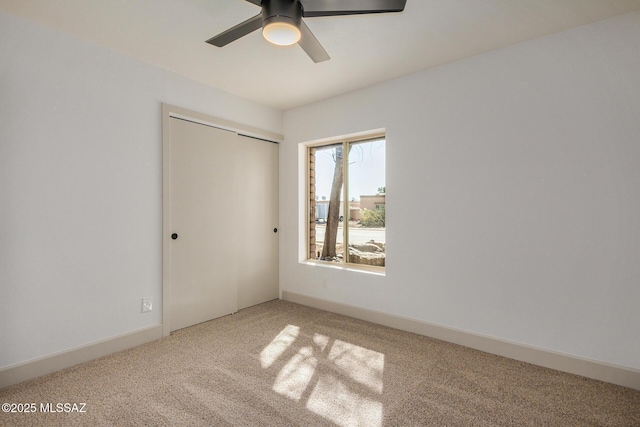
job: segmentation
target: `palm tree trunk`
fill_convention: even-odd
[[[343,155],[343,148],[340,146],[336,148],[336,153],[334,175],[331,190],[323,249],[321,258],[327,260],[333,260],[336,256],[337,236],[340,212],[340,199],[343,183],[343,170],[344,166]]]

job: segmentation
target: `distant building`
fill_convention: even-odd
[[[385,194],[379,194],[375,195],[360,195],[360,209],[364,210],[365,209],[372,210],[379,209],[383,209],[385,206]]]
[[[361,219],[361,210],[367,209],[372,210],[381,209],[385,207],[385,194],[379,194],[375,195],[360,195],[360,201],[349,201],[349,221],[357,221]],[[315,207],[316,221],[321,222],[326,222],[328,213],[329,200],[317,200],[315,203]],[[344,215],[343,202],[340,205],[340,216]]]

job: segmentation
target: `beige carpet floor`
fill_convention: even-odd
[[[534,366],[447,343],[283,301],[272,301],[242,311],[238,313],[178,331],[163,339],[0,390],[0,403],[36,403],[37,413],[0,413],[0,425],[21,426],[361,426],[640,426],[640,391],[634,390]],[[75,404],[85,403],[84,412],[63,412]],[[63,413],[41,412],[42,407],[57,410],[60,402]]]

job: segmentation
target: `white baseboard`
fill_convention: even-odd
[[[431,323],[346,304],[331,301],[283,290],[282,299],[288,301],[348,316],[397,329],[414,333],[461,345],[489,353],[533,364],[622,386],[640,390],[640,370],[606,363],[525,345]]]
[[[6,367],[0,369],[0,388],[2,388],[85,362],[146,343],[162,337],[162,325],[157,325],[129,333],[128,333],[62,352]]]

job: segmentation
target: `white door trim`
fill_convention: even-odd
[[[170,182],[171,148],[170,118],[176,118],[235,132],[241,135],[278,143],[284,140],[283,135],[235,122],[210,116],[168,104],[162,103],[162,150],[163,154],[162,215],[162,322],[162,336],[168,336],[171,330],[170,307],[171,284],[170,275],[170,254],[169,249],[171,229],[170,209],[171,205]]]

